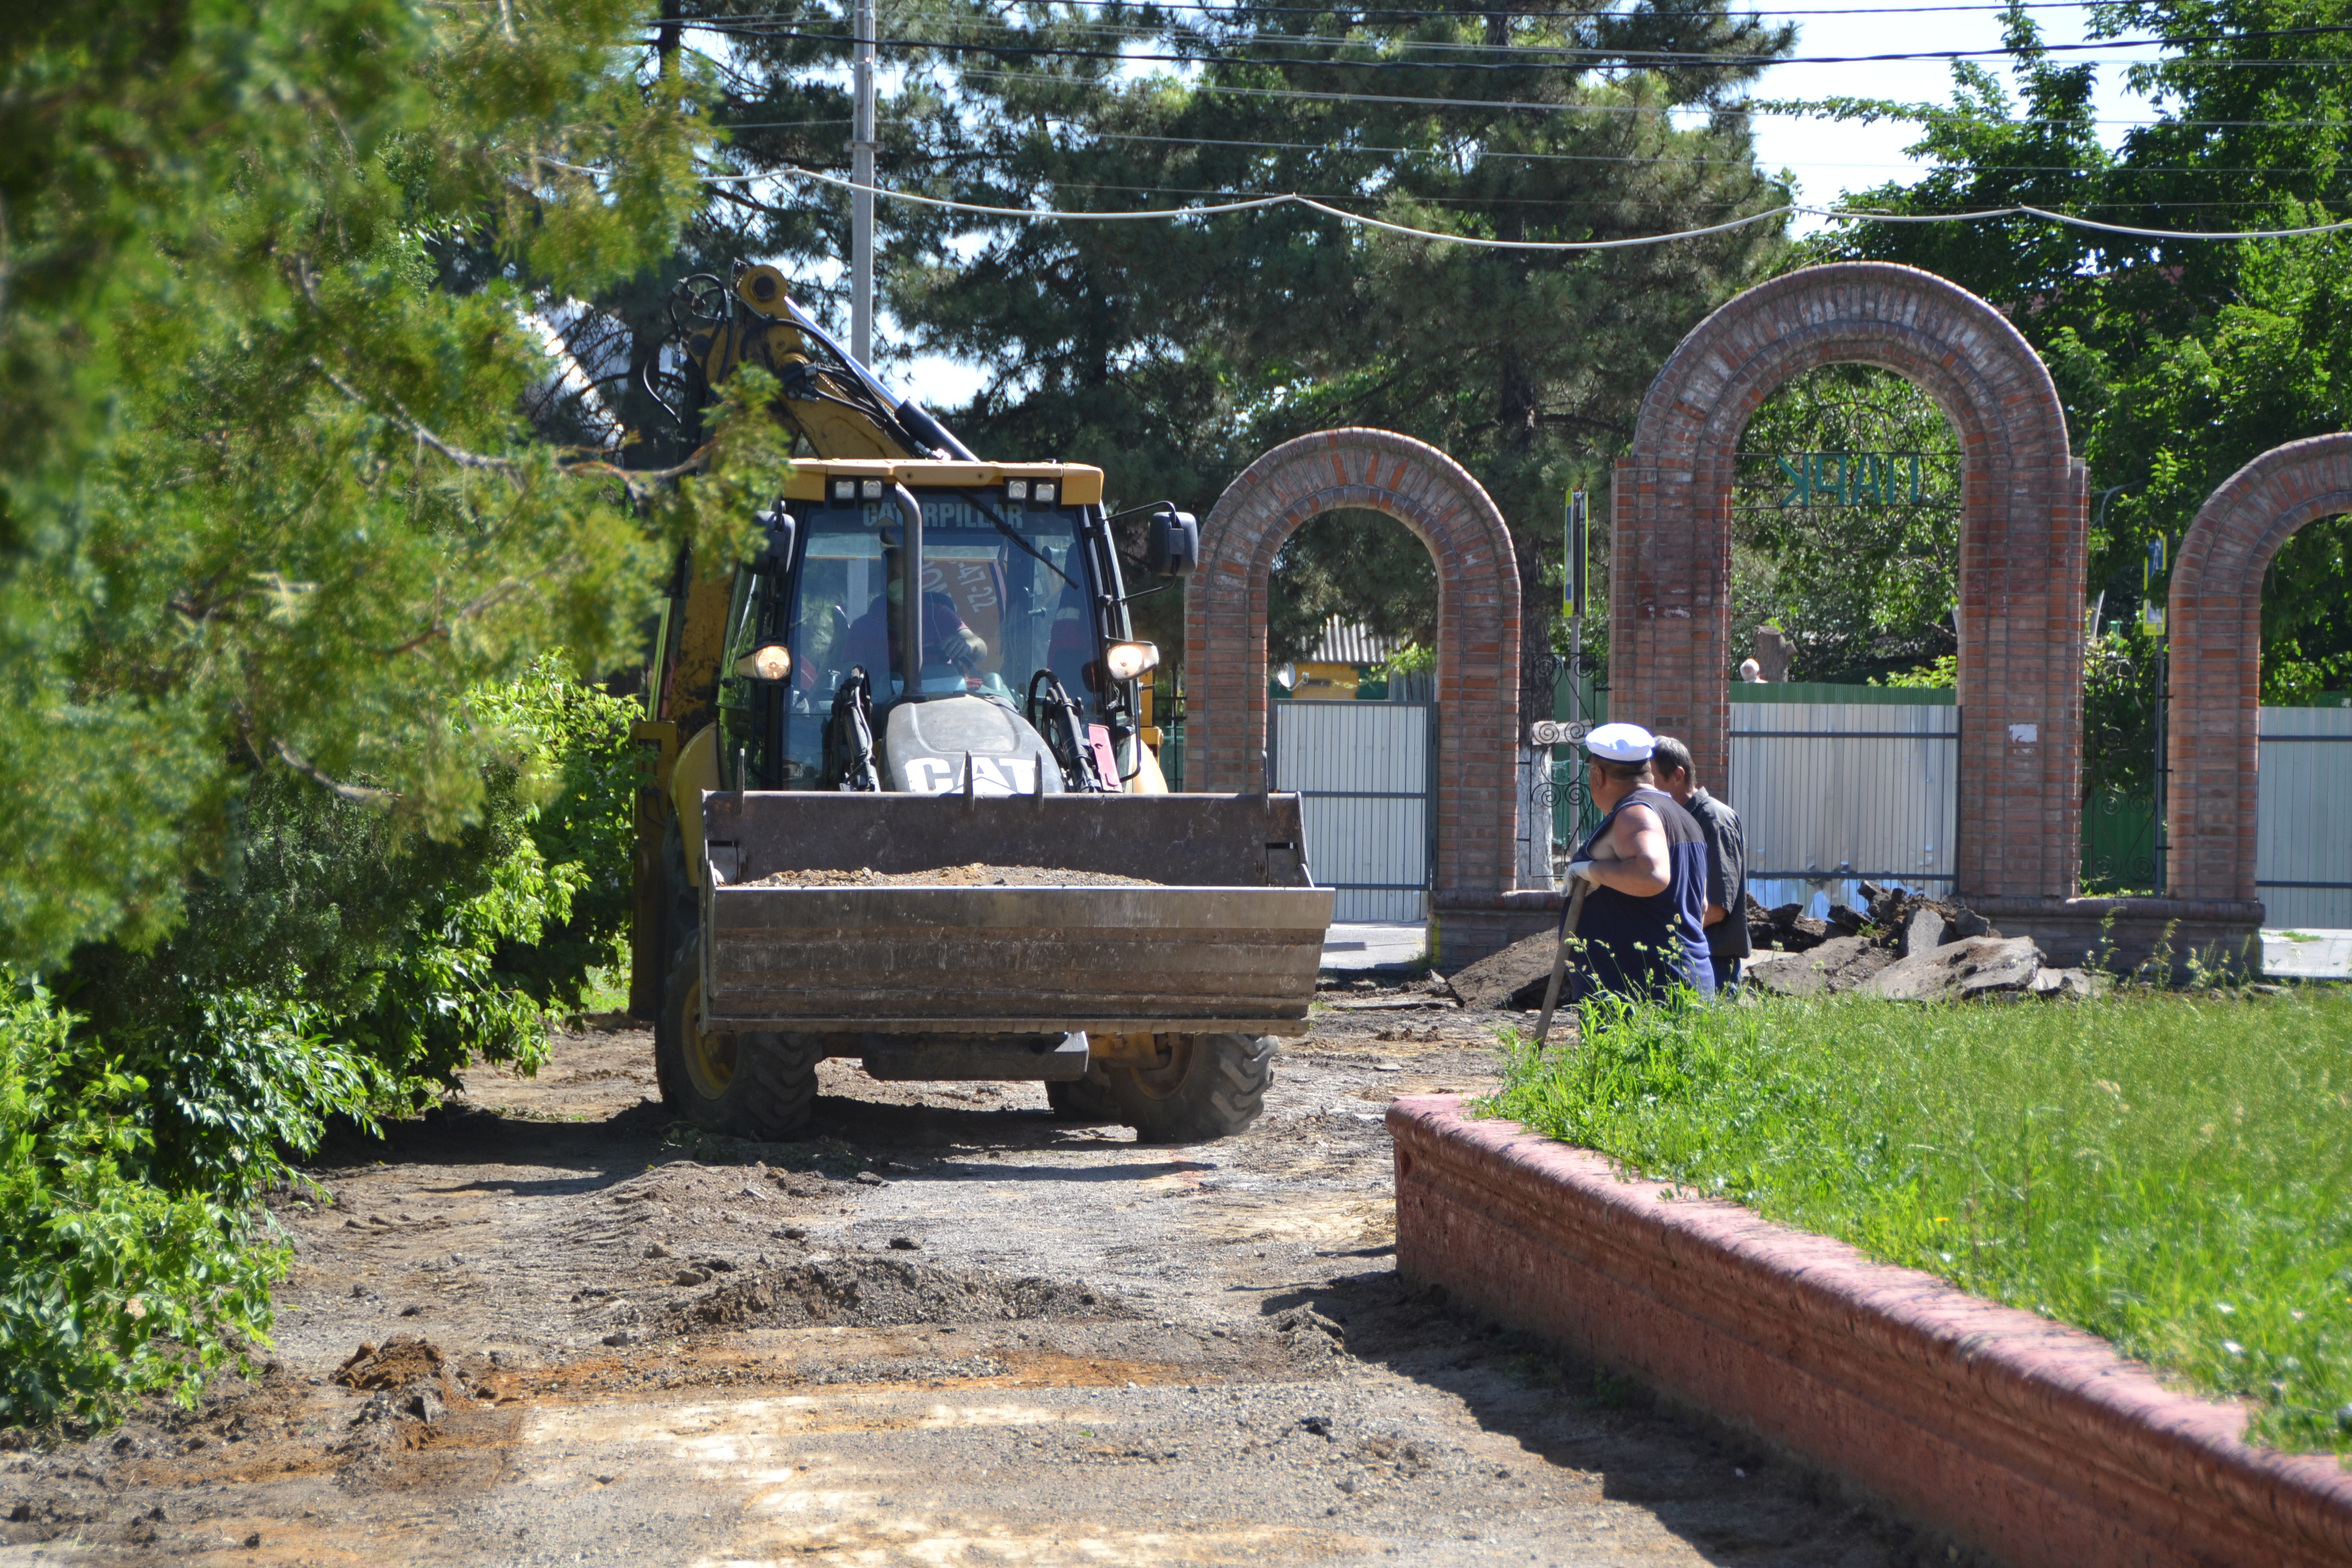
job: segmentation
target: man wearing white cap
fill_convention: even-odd
[[[1577,965],[1577,1000],[1601,989],[1629,999],[1660,996],[1676,985],[1710,997],[1716,991],[1704,924],[1706,898],[1706,840],[1697,822],[1657,785],[1653,769],[1654,736],[1639,725],[1614,721],[1596,728],[1586,737],[1592,799],[1607,815],[1568,867],[1568,877],[1589,884],[1576,935],[1582,962]]]

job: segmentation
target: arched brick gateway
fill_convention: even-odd
[[[2223,483],[2201,508],[2180,547],[2170,585],[2168,625],[2170,656],[2168,723],[2169,891],[2182,900],[2233,900],[2247,904],[2244,920],[2257,922],[2255,792],[2262,588],[2269,564],[2287,538],[2307,522],[2352,511],[2352,435],[2336,434],[2294,442],[2266,451]]]
[[[1345,508],[1374,509],[1405,524],[1432,552],[1438,564],[1439,608],[1436,684],[1440,725],[1434,905],[1441,910],[1464,898],[1490,908],[1512,884],[1516,819],[1519,582],[1507,528],[1490,497],[1458,463],[1428,444],[1385,430],[1345,428],[1297,437],[1257,458],[1224,491],[1202,525],[1200,568],[1188,593],[1186,645],[1191,717],[1187,725],[1186,776],[1208,791],[1240,791],[1262,788],[1266,707],[1265,601],[1274,558],[1289,535],[1317,514]]]
[[[2083,603],[2086,557],[2086,469],[2071,454],[2061,405],[2047,370],[2023,337],[1984,300],[1927,271],[1882,263],[1850,263],[1802,269],[1741,293],[1685,337],[1644,397],[1631,452],[1617,464],[1612,499],[1611,647],[1613,715],[1686,736],[1704,772],[1721,778],[1727,763],[1731,494],[1737,446],[1757,407],[1776,388],[1800,373],[1837,362],[1873,363],[1906,376],[1931,395],[1958,433],[1963,457],[1958,681],[1962,729],[1957,874],[1965,895],[2045,900],[2070,898],[2078,874]]]

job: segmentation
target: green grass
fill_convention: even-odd
[[[1650,1178],[1748,1205],[1772,1219],[1843,1238],[1878,1258],[1930,1271],[1969,1290],[2082,1327],[2207,1392],[2248,1397],[2259,1411],[2250,1436],[2288,1450],[2352,1450],[2352,995],[2305,989],[2278,999],[2125,991],[2096,1004],[1921,1006],[1858,999],[1636,1010],[1540,1060],[1509,1030],[1505,1089],[1482,1109],[1604,1153]]]

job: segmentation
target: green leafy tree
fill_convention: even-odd
[[[2007,312],[2050,363],[2098,500],[2092,533],[2090,586],[2109,623],[2137,619],[2147,546],[2159,537],[2176,548],[2206,497],[2242,464],[2280,442],[2348,427],[2347,303],[2352,300],[2352,248],[2339,234],[2221,243],[2100,234],[2022,216],[1968,225],[1851,225],[1815,241],[1804,254],[1872,257],[1925,266],[1970,288]],[[2132,130],[2111,153],[2099,142],[2092,111],[2093,68],[2054,64],[2023,11],[2007,17],[2016,95],[1983,67],[1957,67],[1958,90],[1948,106],[1844,100],[1827,107],[1846,118],[1907,118],[1922,129],[1914,153],[1933,164],[1922,181],[1857,194],[1854,206],[1918,215],[2023,204],[2158,231],[2298,228],[2352,217],[2352,171],[2340,131],[2352,89],[2352,14],[2340,0],[2137,0],[2092,8],[2094,37],[2157,36],[2168,40],[2159,60],[2128,68],[2126,83],[2150,104],[2151,123]],[[2340,518],[2309,525],[2276,556],[2264,591],[2264,701],[2296,701],[2352,679],[2352,530]],[[2119,727],[2108,742],[2138,752],[2153,744],[2145,727]]]
[[[523,404],[553,373],[530,314],[637,271],[667,249],[694,196],[687,81],[626,45],[637,17],[630,5],[425,6],[398,0],[152,0],[104,8],[52,7],[11,33],[0,59],[0,202],[5,202],[7,309],[0,317],[0,411],[14,437],[0,462],[0,752],[11,810],[0,816],[0,957],[41,964],[93,938],[152,941],[175,920],[186,873],[217,858],[233,802],[259,770],[282,769],[444,837],[481,813],[493,744],[446,698],[519,673],[540,648],[567,647],[587,671],[619,663],[661,563],[618,473],[538,440]],[[465,292],[438,286],[434,246],[457,241],[499,259]]]
[[[265,1334],[270,1321],[268,1286],[282,1275],[289,1255],[262,1234],[249,1201],[264,1184],[287,1174],[282,1151],[315,1148],[328,1113],[365,1114],[373,1085],[363,1068],[278,1017],[226,1030],[241,1049],[197,1062],[177,1089],[183,1115],[206,1124],[210,1136],[193,1152],[200,1180],[163,1181],[152,1120],[157,1087],[75,1037],[73,1021],[39,985],[9,980],[0,998],[0,1423],[26,1426],[62,1415],[108,1417],[142,1392],[170,1391],[191,1402],[205,1379]]]
[[[1777,626],[1795,645],[1790,679],[1831,681],[1874,680],[1949,658],[1958,647],[1953,615],[1958,576],[1959,455],[1957,437],[1926,393],[1890,371],[1842,363],[1799,375],[1764,401],[1741,440],[1734,518],[1733,658],[1744,658],[1757,626]]]
[[[1309,521],[1284,545],[1274,564],[1269,590],[1268,657],[1273,661],[1302,659],[1319,640],[1330,616],[1366,625],[1375,634],[1433,647],[1438,606],[1435,566],[1427,549],[1403,526],[1375,511],[1337,510]]]
[[[677,549],[727,562],[785,468],[755,386],[733,388],[682,487],[615,460],[642,455],[587,416],[613,412],[562,333],[662,271],[699,197],[712,79],[621,0],[427,5],[413,0],[135,0],[29,16],[0,44],[0,395],[13,440],[0,458],[0,962],[12,978],[0,1046],[0,1421],[106,1414],[144,1389],[192,1389],[268,1325],[268,1285],[284,1263],[253,1203],[335,1116],[414,1103],[483,1057],[528,1066],[545,1049],[544,1011],[577,1005],[626,920],[630,706],[576,680],[623,663]]]

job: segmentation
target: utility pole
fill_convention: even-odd
[[[875,171],[877,145],[877,123],[875,75],[877,30],[874,0],[855,0],[853,32],[854,113],[852,147],[854,181],[851,274],[852,290],[852,354],[869,368],[873,361]]]
[[[2149,541],[2143,570],[2142,626],[2155,635],[2154,762],[2151,794],[2153,816],[2152,890],[2160,897],[2168,890],[2168,843],[2167,822],[2168,771],[2167,717],[2168,702],[2168,627],[2166,604],[2158,599],[2158,581],[2165,574],[2168,562],[2168,540],[2161,533]]]

